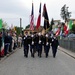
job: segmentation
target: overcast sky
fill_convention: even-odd
[[[1,17],[4,21],[5,22],[10,26],[12,25],[10,24],[16,25],[14,26],[19,26],[20,25],[19,22],[19,18],[22,18],[22,27],[24,27],[30,23],[30,16],[32,8],[32,0],[0,0],[0,19]],[[41,1],[42,5],[42,12],[43,10],[43,6],[45,2],[46,4],[46,6],[49,18],[49,20],[50,22],[53,17],[54,19],[55,20],[60,20],[58,19],[62,20],[60,16],[60,12],[61,8],[64,4],[69,7],[69,11],[72,12],[71,17],[72,18],[74,18],[75,20],[75,7],[74,9],[75,5],[75,0],[39,0],[33,0],[34,6],[34,18],[35,16],[34,21],[36,22],[34,22],[36,25],[37,18],[39,14],[39,7],[40,1]],[[42,16],[41,24],[43,25],[43,18]]]

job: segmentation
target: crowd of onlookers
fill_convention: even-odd
[[[16,33],[11,34],[10,32],[5,32],[4,35],[1,31],[0,34],[0,57],[2,57],[6,56],[14,51],[17,47],[21,48],[22,44],[22,36],[20,35],[17,37]],[[2,47],[4,46],[4,50],[2,54]],[[4,45],[3,44],[4,42]]]

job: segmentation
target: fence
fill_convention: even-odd
[[[66,40],[63,39],[59,40],[59,42],[60,46],[68,50],[70,50],[74,52],[75,52],[75,40]]]

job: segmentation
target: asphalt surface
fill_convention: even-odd
[[[65,53],[60,50],[58,50],[56,58],[53,58],[52,56],[52,52],[50,49],[49,56],[48,58],[45,58],[45,55],[43,51],[42,56],[43,57],[39,58],[36,52],[35,57],[36,58],[32,58],[30,52],[29,53],[28,58],[25,58],[23,52],[23,48],[21,49],[17,49],[17,51],[12,54],[11,55],[0,62],[0,75],[75,75],[75,59]]]

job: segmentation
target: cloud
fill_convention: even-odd
[[[1,7],[0,12],[5,13],[10,13],[8,14],[12,13],[10,14],[16,14],[22,16],[27,16],[25,15],[29,13],[29,9],[26,7],[24,7],[20,4],[22,3],[17,2],[15,3],[11,0],[4,2],[2,1],[1,5],[0,3],[0,9]]]
[[[0,18],[11,18],[4,21],[8,22],[8,24],[14,23],[12,24],[16,25],[20,25],[19,24],[15,18],[19,19],[21,16],[23,23],[22,24],[24,27],[30,23],[29,20],[30,22],[30,16],[32,8],[32,0],[1,0],[0,3]],[[75,0],[41,0],[42,6],[41,10],[43,11],[43,6],[45,2],[46,4],[47,10],[50,22],[52,18],[57,19],[61,19],[60,13],[61,11],[61,7],[65,4],[67,4],[65,5],[69,7],[69,11],[72,12],[72,18],[74,18],[75,16],[75,9],[74,11]],[[40,0],[33,0],[34,6],[34,16],[36,19],[36,21],[39,13],[39,8]],[[43,16],[42,18],[41,22],[42,20],[42,26],[43,24]],[[12,21],[12,19],[10,19],[13,18],[14,21]]]
[[[5,20],[9,26],[12,24],[19,26],[19,18],[22,18],[23,23],[22,23],[24,27],[29,23],[29,18],[30,12],[29,8],[24,5],[23,6],[21,2],[20,1],[22,0],[15,0],[17,1],[13,0],[11,0],[5,1],[7,0],[2,0],[0,3],[0,9],[1,7],[0,12],[0,18],[3,18],[4,22]]]

